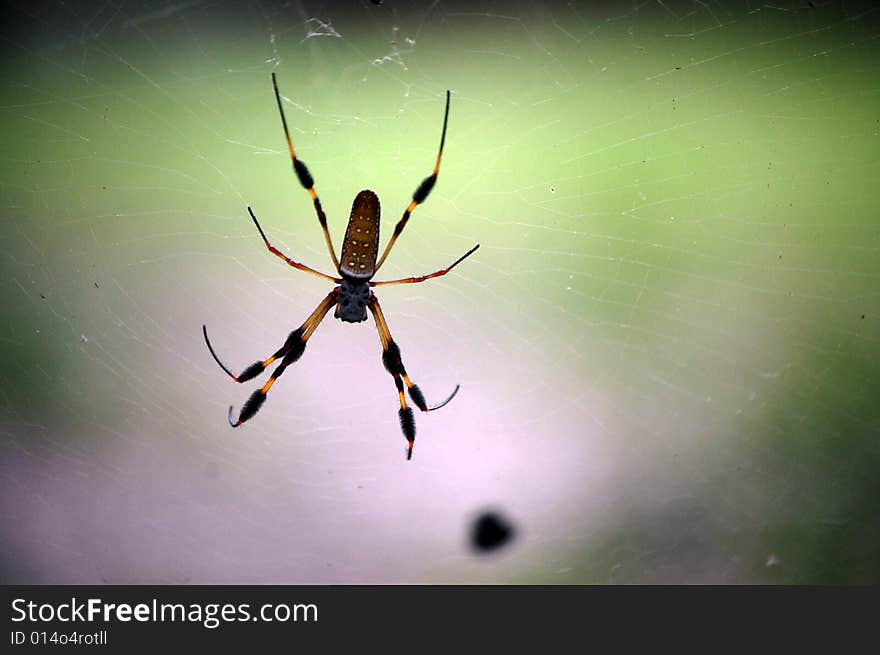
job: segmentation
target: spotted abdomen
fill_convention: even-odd
[[[339,269],[341,275],[357,279],[370,279],[375,272],[375,265],[378,253],[380,216],[380,205],[378,196],[371,190],[363,190],[354,199],[349,220],[342,247]]]

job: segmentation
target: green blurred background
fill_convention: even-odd
[[[880,192],[880,12],[849,2],[795,2],[774,6],[727,2],[568,3],[396,2],[26,3],[9,6],[2,28],[0,281],[1,581],[5,583],[440,582],[613,583],[880,583]],[[384,206],[383,241],[435,159],[446,88],[453,92],[448,135],[438,186],[410,222],[379,278],[437,271],[479,242],[482,248],[449,276],[420,285],[382,289],[379,297],[412,377],[435,402],[460,383],[460,395],[442,411],[420,416],[414,459],[404,462],[394,385],[382,366],[375,327],[326,320],[255,419],[233,432],[225,421],[228,404],[240,407],[253,388],[234,385],[211,360],[200,335],[205,322],[220,356],[237,370],[272,353],[325,295],[330,285],[286,267],[266,252],[245,210],[251,204],[271,239],[293,258],[333,273],[310,202],[291,171],[270,80],[276,72],[297,152],[312,171],[338,248],[353,197],[363,187],[375,190]],[[468,525],[484,509],[497,509],[517,525],[517,540],[488,558],[468,550]]]

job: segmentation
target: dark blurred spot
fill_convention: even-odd
[[[378,6],[382,4],[382,0],[371,0],[371,1],[373,4]]]
[[[861,319],[864,320],[866,315],[865,314],[861,314]]]
[[[486,512],[477,517],[472,525],[471,543],[474,550],[478,552],[489,552],[503,547],[513,539],[515,530],[512,525],[506,518],[495,512]]]

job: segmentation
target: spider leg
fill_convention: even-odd
[[[231,370],[220,360],[213,348],[207,334],[206,326],[203,324],[203,334],[205,341],[210,353],[216,362],[226,374],[236,382],[241,383],[253,379],[263,372],[266,368],[278,359],[285,356],[300,336],[300,330],[296,330],[290,333],[283,346],[276,351],[272,356],[265,360],[256,362],[237,375],[233,374]]]
[[[406,284],[419,283],[431,279],[445,275],[453,269],[458,264],[469,256],[479,248],[479,243],[458,259],[448,267],[430,274],[426,275],[410,277],[396,280],[369,282],[370,286],[384,286]]]
[[[447,89],[446,96],[446,104],[440,145],[435,165],[432,173],[422,181],[414,193],[411,202],[396,225],[392,235],[383,253],[375,267],[375,271],[379,270],[408,221],[411,214],[417,206],[425,201],[436,183],[442,157],[447,127],[450,101],[450,93]]]
[[[337,303],[337,290],[333,289],[299,328],[291,333],[284,345],[270,358],[262,362],[257,362],[250,367],[240,376],[230,376],[239,383],[256,376],[278,358],[282,358],[280,365],[275,369],[267,382],[253,393],[243,406],[237,420],[233,420],[233,406],[229,408],[229,422],[232,427],[237,427],[254,416],[265,401],[268,392],[275,382],[289,365],[295,362],[302,356],[308,340],[329,311]],[[215,354],[215,359],[228,374],[228,369],[217,359]],[[209,342],[209,349],[214,354]]]
[[[325,274],[293,260],[288,257],[271,245],[251,208],[252,207],[248,207],[248,211],[260,234],[267,248],[271,253],[285,261],[289,265],[297,269],[317,276],[332,282],[337,283],[341,282],[341,279]]]
[[[312,199],[318,219],[324,234],[325,240],[335,268],[339,269],[339,264],[328,229],[326,216],[323,210],[318,196],[314,188],[314,180],[306,166],[296,155],[289,132],[277,84],[275,73],[273,71],[272,80],[277,103],[281,117],[286,140],[294,170],[301,184],[307,191]]]
[[[416,430],[414,417],[411,408],[407,406],[404,390],[405,383],[412,402],[422,411],[426,412],[441,408],[453,399],[458,391],[460,385],[457,385],[451,395],[444,401],[436,406],[428,407],[423,394],[417,385],[412,382],[408,375],[402,362],[400,349],[392,337],[386,321],[376,296],[372,294],[367,305],[373,315],[383,348],[383,363],[386,369],[393,377],[399,396],[400,407],[399,418],[402,431],[408,442],[407,459],[411,459]]]

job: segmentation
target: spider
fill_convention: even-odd
[[[366,321],[368,309],[373,315],[383,349],[382,360],[386,369],[393,377],[399,396],[399,418],[402,431],[408,443],[407,460],[411,459],[416,430],[412,409],[407,404],[404,392],[404,383],[412,401],[421,411],[427,412],[441,408],[451,401],[458,391],[458,384],[446,400],[429,408],[419,387],[412,382],[402,362],[400,349],[393,339],[377,298],[371,287],[419,283],[445,275],[479,248],[477,244],[448,267],[429,274],[387,281],[372,281],[373,277],[384,262],[415,208],[426,200],[436,183],[444,147],[451,95],[447,89],[444,119],[439,149],[433,172],[418,186],[378,261],[380,214],[379,197],[371,190],[361,190],[354,199],[341,250],[341,258],[337,258],[327,226],[327,220],[314,186],[314,180],[306,166],[296,155],[289,132],[274,72],[272,80],[277,103],[293,168],[301,185],[311,197],[332,261],[338,272],[338,277],[325,274],[289,258],[270,243],[250,206],[248,211],[269,252],[283,260],[290,266],[332,282],[336,285],[299,328],[290,333],[284,344],[267,359],[256,362],[236,376],[216,355],[203,324],[204,339],[214,360],[235,382],[242,383],[255,378],[274,362],[281,360],[266,383],[248,398],[235,421],[233,407],[229,408],[228,422],[234,428],[252,418],[262,406],[270,389],[286,368],[302,356],[307,342],[331,308],[335,307],[334,317],[344,322],[357,323]]]

